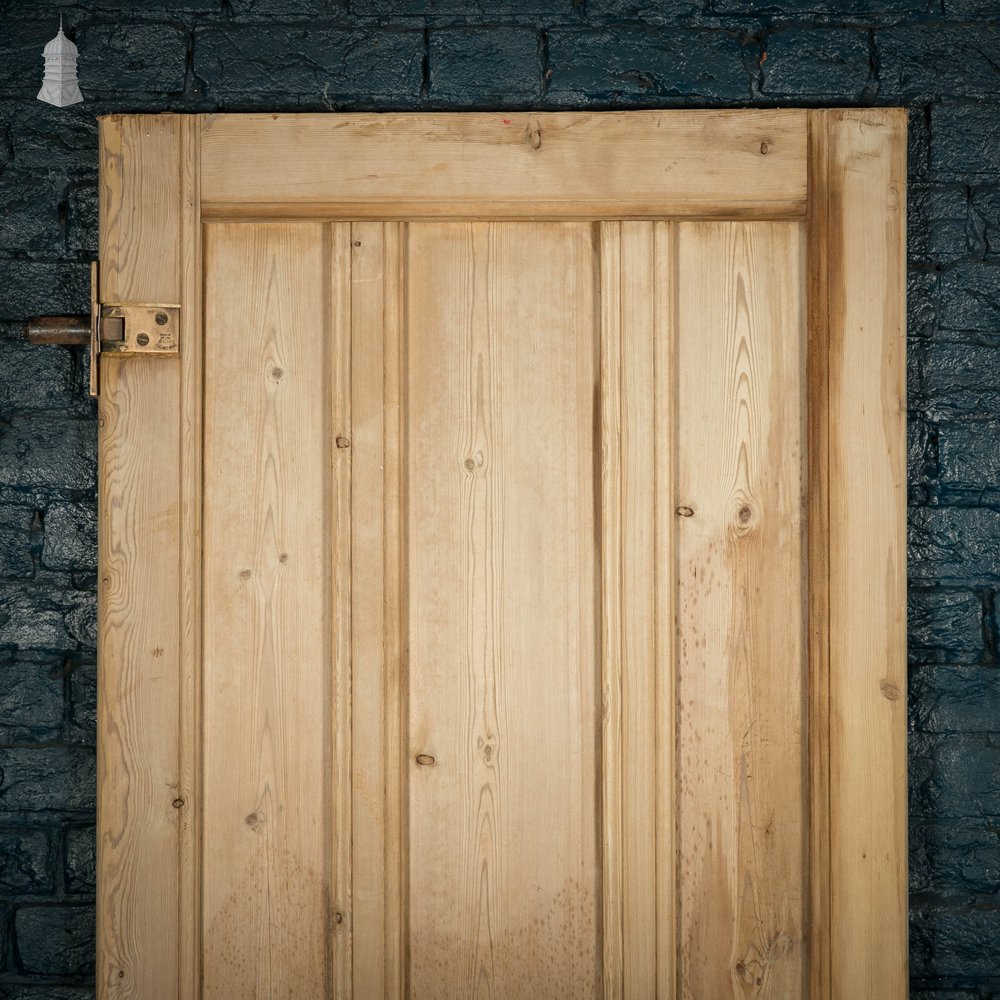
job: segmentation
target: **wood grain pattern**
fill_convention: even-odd
[[[598,218],[708,215],[801,216],[806,208],[806,111],[785,109],[762,111],[655,111],[584,113],[217,115],[204,117],[202,186],[206,216],[229,217],[243,213],[318,215],[345,218],[509,217]]]
[[[905,558],[905,225],[906,115],[893,109],[867,112],[837,111],[826,115],[829,149],[828,187],[829,297],[830,735],[831,997],[838,1000],[868,995],[901,1000],[907,993]]]
[[[593,427],[597,356],[591,227],[582,225],[454,223],[410,225],[408,247],[408,472],[410,783],[410,995],[415,998],[558,998],[599,995],[599,885],[596,840],[596,591]]]
[[[661,770],[662,726],[673,718],[658,696],[658,684],[672,692],[671,660],[658,664],[656,620],[658,593],[667,622],[672,620],[673,563],[659,559],[655,540],[662,515],[657,503],[659,462],[670,462],[669,444],[657,443],[657,432],[669,435],[673,426],[657,420],[657,406],[668,407],[662,370],[669,347],[670,281],[669,225],[663,223],[617,222],[600,225],[601,332],[602,648],[602,806],[603,986],[605,998],[669,997],[672,962],[666,962],[658,994],[659,934],[673,935],[669,920],[659,924],[657,878],[660,868],[668,885],[672,879],[672,779]],[[658,836],[658,818],[665,825]]]
[[[677,419],[676,369],[677,311],[677,225],[661,223],[654,225],[653,357],[653,402],[655,482],[653,540],[655,564],[654,619],[654,660],[656,711],[656,847],[655,887],[656,905],[656,1000],[676,1000],[678,984],[677,939],[678,914],[677,801],[676,573],[675,490]]]
[[[203,863],[204,997],[326,997],[343,976],[331,966],[330,942],[337,929],[333,913],[347,913],[348,900],[337,897],[338,873],[329,871],[341,854],[334,849],[336,795],[332,729],[342,668],[344,622],[333,571],[345,564],[334,542],[343,526],[329,432],[328,397],[337,362],[321,363],[343,342],[336,333],[327,349],[325,233],[319,224],[273,226],[220,225],[208,227],[205,240],[207,357],[205,366]]]
[[[201,627],[202,539],[203,427],[202,230],[200,215],[200,126],[192,115],[179,118],[181,150],[180,272],[182,309],[180,314],[181,376],[179,409],[180,427],[180,511],[179,538],[181,649],[179,738],[180,748],[180,790],[172,805],[180,807],[180,867],[178,1000],[199,1000],[201,975],[201,899],[202,863],[201,840]]]
[[[181,813],[188,793],[181,783],[180,721],[182,661],[178,545],[181,528],[180,465],[180,363],[178,359],[108,359],[103,360],[99,412],[99,523],[100,581],[98,607],[98,828],[97,987],[102,1000],[141,1000],[152,995],[179,995],[179,934]],[[181,162],[194,151],[182,145],[178,119],[152,116],[113,117],[101,119],[100,253],[104,301],[161,301],[182,303],[179,226],[189,215],[183,210],[182,177],[190,179],[190,164]]]
[[[830,680],[829,585],[830,581],[829,480],[829,304],[830,250],[828,235],[830,208],[828,193],[829,149],[825,112],[810,113],[810,201],[808,223],[808,292],[809,330],[807,354],[808,438],[807,540],[808,550],[809,694],[808,743],[810,792],[809,841],[810,862],[809,993],[810,1000],[830,1000],[831,981],[830,916],[831,867],[830,862]]]
[[[399,828],[403,819],[403,680],[400,669],[399,565],[400,455],[399,440],[400,228],[397,224],[355,223],[351,228],[352,443],[352,657],[354,672],[351,727],[353,764],[351,774],[353,828],[353,990],[357,997],[402,997],[404,841]]]
[[[680,924],[681,997],[696,999],[746,996],[784,998],[803,995],[805,966],[805,688],[803,506],[805,330],[802,228],[794,223],[686,223],[679,225],[677,501],[680,515],[677,529]]]

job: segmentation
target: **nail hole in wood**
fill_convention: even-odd
[[[336,439],[336,445],[338,449],[346,449],[350,446],[350,442],[349,438],[342,436],[338,436]]]

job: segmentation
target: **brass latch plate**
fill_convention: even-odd
[[[100,353],[126,355],[155,354],[178,354],[178,333],[180,308],[176,305],[123,303],[102,305],[100,309]]]
[[[99,358],[103,353],[124,356],[147,355],[178,355],[179,348],[180,306],[175,304],[123,303],[101,304],[99,298],[99,272],[97,262],[92,264],[91,301],[91,370],[90,389],[93,396],[98,395]]]

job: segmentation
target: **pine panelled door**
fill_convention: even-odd
[[[902,1000],[906,995],[904,301],[905,114],[900,110],[792,110],[518,114],[113,116],[101,119],[100,307],[124,307],[124,339],[100,354],[99,996],[104,1000],[403,1000],[725,1000]]]

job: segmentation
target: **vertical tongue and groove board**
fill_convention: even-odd
[[[106,302],[180,303],[180,354],[101,359],[98,991],[102,999],[564,1000],[903,1000],[906,994],[904,600],[903,234],[905,117],[896,111],[786,111],[430,115],[124,116],[101,121],[101,287]]]

